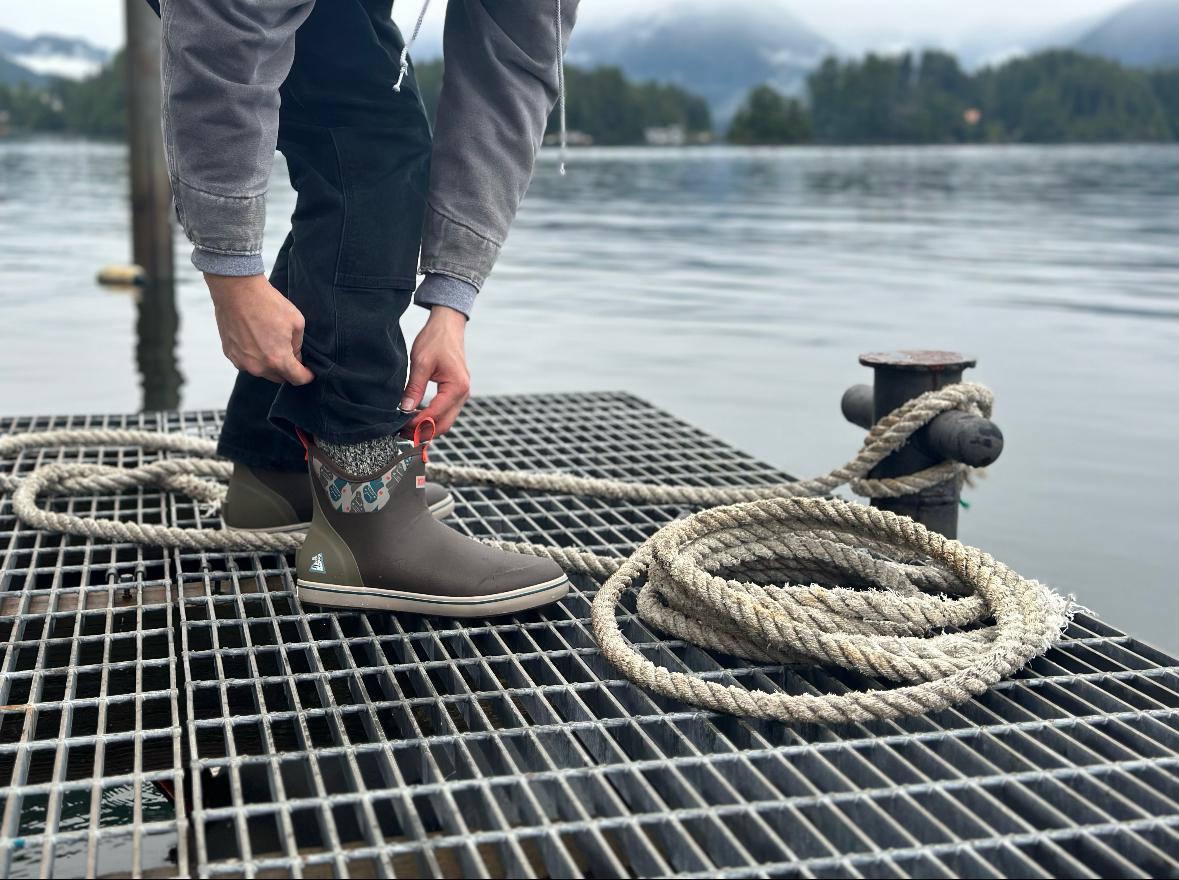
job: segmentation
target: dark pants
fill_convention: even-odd
[[[293,66],[282,88],[278,148],[285,157],[297,199],[289,233],[279,253],[270,280],[303,314],[306,324],[301,357],[316,379],[305,386],[280,385],[239,372],[227,409],[218,449],[222,456],[254,467],[276,470],[304,469],[304,450],[293,434],[294,426],[329,442],[356,442],[397,432],[409,418],[398,409],[407,376],[407,350],[399,323],[414,290],[428,173],[431,134],[412,71],[394,93],[403,38],[391,19],[391,0],[320,0],[297,33]]]

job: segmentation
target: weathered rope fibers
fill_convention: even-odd
[[[1037,582],[1025,579],[985,553],[932,532],[908,518],[858,504],[820,497],[843,484],[868,497],[895,497],[962,477],[964,466],[948,462],[903,478],[869,479],[867,473],[941,412],[957,409],[989,416],[994,401],[988,388],[964,382],[932,391],[904,404],[875,425],[852,461],[816,479],[773,486],[697,487],[632,482],[551,472],[499,470],[431,463],[431,476],[447,483],[494,486],[658,504],[684,504],[709,508],[661,528],[624,560],[556,546],[487,541],[497,547],[552,558],[566,569],[605,579],[591,606],[592,626],[604,655],[634,683],[693,705],[744,716],[821,723],[886,719],[936,711],[980,694],[1048,649],[1061,635],[1073,612],[1072,602]],[[202,550],[293,551],[302,543],[301,533],[186,528],[85,517],[37,506],[41,495],[111,494],[152,485],[214,505],[223,500],[232,465],[216,459],[213,441],[178,433],[100,428],[23,433],[0,437],[0,460],[34,448],[129,446],[188,455],[128,469],[90,464],[48,464],[20,477],[0,475],[0,491],[11,493],[15,514],[31,527],[103,540]],[[698,646],[761,662],[828,663],[904,685],[900,687],[821,695],[745,690],[657,666],[629,644],[619,628],[615,607],[627,590],[638,583],[638,615],[657,629]]]

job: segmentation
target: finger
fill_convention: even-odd
[[[277,370],[266,364],[263,360],[251,357],[246,357],[234,362],[239,370],[255,377],[265,379],[272,382],[280,383],[284,380]]]
[[[307,368],[291,353],[282,364],[280,381],[284,380],[293,385],[299,386],[307,384],[314,380],[314,374]]]
[[[453,424],[467,398],[466,389],[459,383],[450,382],[440,384],[437,393],[423,412],[418,421],[428,416],[434,420],[437,435],[444,434]]]
[[[433,370],[433,362],[419,361],[411,361],[409,376],[400,406],[402,412],[414,412],[424,396],[427,385]]]
[[[296,358],[301,359],[301,352],[303,341],[305,323],[301,313],[295,312],[298,316],[293,326],[292,341],[292,350]]]

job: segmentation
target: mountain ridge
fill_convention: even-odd
[[[114,54],[82,38],[46,33],[26,37],[11,31],[0,29],[0,71],[0,83],[22,83],[37,84],[52,76],[80,79],[95,74]]]
[[[1179,0],[1135,0],[1109,14],[1079,38],[1073,45],[1076,50],[1116,60],[1128,66],[1148,68],[1179,64]]]
[[[638,80],[654,80],[677,85],[707,99],[716,120],[726,123],[752,88],[765,83],[790,94],[800,91],[806,76],[826,55],[838,50],[834,43],[821,35],[776,0],[736,0],[719,9],[715,3],[695,0],[614,23],[575,30],[567,56],[570,63],[585,66],[610,65],[620,67],[628,77]]]

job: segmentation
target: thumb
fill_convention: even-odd
[[[431,365],[418,361],[411,360],[409,377],[400,406],[402,412],[412,412],[417,409],[425,393],[426,387],[432,373]]]
[[[283,378],[289,383],[293,385],[304,385],[309,383],[314,380],[314,374],[299,361],[292,352],[284,363],[280,372]]]

